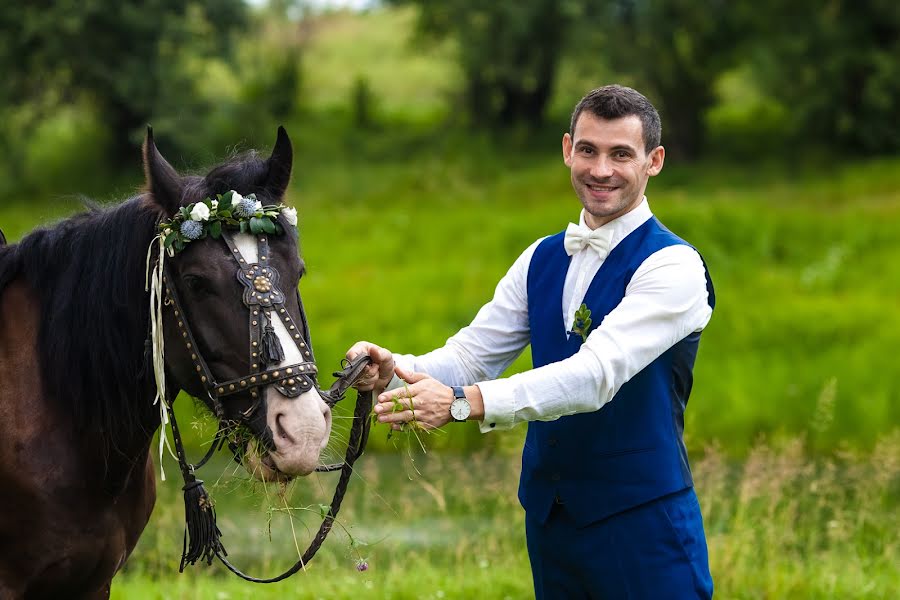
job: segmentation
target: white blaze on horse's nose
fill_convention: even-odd
[[[267,411],[267,423],[273,434],[275,450],[270,456],[279,470],[289,475],[307,475],[318,465],[320,453],[328,441],[331,429],[331,411],[314,388],[295,398],[289,398],[280,393],[272,385],[264,388]],[[307,360],[303,355],[283,322],[276,314],[269,320],[281,344],[285,357],[280,363],[265,365],[269,369],[301,363]],[[258,244],[256,236],[249,234],[235,234],[234,241],[247,264],[258,263]],[[282,293],[288,294],[288,290],[281,289]]]

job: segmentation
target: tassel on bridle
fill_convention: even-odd
[[[186,565],[193,565],[199,560],[203,560],[209,565],[217,555],[227,556],[227,552],[221,542],[221,532],[217,526],[214,505],[203,485],[203,481],[196,478],[194,474],[194,467],[187,462],[183,444],[171,404],[166,401],[175,449],[184,482],[183,488],[185,507],[185,529],[183,541],[183,551],[179,571],[183,572]],[[215,441],[210,451],[201,463],[208,459],[216,445]]]
[[[262,318],[260,322],[263,333],[261,337],[262,349],[261,361],[264,364],[276,364],[282,362],[285,358],[284,350],[275,332],[270,319],[266,318],[265,311],[261,311]]]
[[[183,487],[184,494],[186,527],[184,532],[183,551],[179,571],[183,572],[187,564],[193,565],[200,559],[210,565],[217,553],[228,556],[220,540],[221,532],[217,526],[215,509],[211,500],[203,485],[203,481],[198,479],[190,472]]]

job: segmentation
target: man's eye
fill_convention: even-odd
[[[590,155],[594,153],[593,148],[587,147],[582,147],[580,150],[582,154]]]

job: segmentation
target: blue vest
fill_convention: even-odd
[[[560,499],[580,527],[693,485],[683,438],[683,416],[692,385],[692,370],[699,342],[700,333],[691,333],[656,359],[621,387],[611,401],[595,412],[566,416],[554,421],[529,423],[522,459],[519,499],[527,512],[544,522],[556,497]],[[568,336],[562,313],[562,293],[570,258],[565,252],[563,232],[545,239],[537,247],[530,264],[527,281],[528,305],[533,363],[535,368],[573,356],[583,343],[580,334]],[[623,239],[608,255],[590,285],[583,300],[590,310],[594,327],[621,302],[633,274],[648,257],[664,247],[688,244],[666,229],[654,216]],[[708,270],[706,276],[710,307],[716,303]]]

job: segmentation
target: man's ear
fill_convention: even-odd
[[[271,156],[267,161],[268,165],[268,172],[263,186],[272,198],[282,198],[288,186],[291,176],[293,157],[292,145],[288,135],[283,126],[279,126],[276,141]]]
[[[563,134],[562,143],[562,150],[563,154],[564,162],[566,166],[571,167],[572,160],[573,142],[571,135],[567,132]]]
[[[180,208],[184,187],[182,179],[174,169],[159,152],[154,142],[152,128],[148,125],[147,134],[143,146],[143,158],[146,186],[154,201],[162,208],[166,215],[173,216]]]
[[[664,164],[665,154],[665,150],[663,146],[659,146],[650,152],[650,165],[648,168],[648,176],[654,176],[660,173]]]

